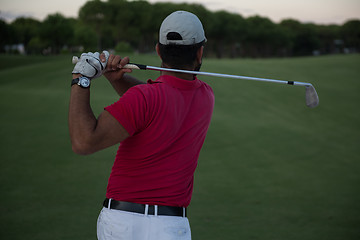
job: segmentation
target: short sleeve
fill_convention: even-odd
[[[134,135],[146,125],[145,120],[146,104],[146,100],[144,95],[139,87],[135,86],[127,90],[127,91],[118,101],[111,105],[104,108],[107,111],[114,117],[115,117],[120,124],[126,129],[130,136]]]

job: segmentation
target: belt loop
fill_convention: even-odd
[[[187,208],[183,207],[183,216],[185,219],[186,215],[186,209]]]
[[[108,202],[108,209],[111,209],[111,199],[112,201],[111,197]]]
[[[148,216],[149,206],[148,204],[145,204],[145,214],[144,212],[145,216]]]
[[[158,205],[154,205],[154,215],[157,216],[158,216]]]

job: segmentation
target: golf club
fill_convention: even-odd
[[[143,70],[148,70],[163,71],[183,73],[208,76],[228,78],[247,80],[267,82],[275,83],[292,85],[297,86],[305,86],[305,95],[306,105],[311,108],[313,108],[319,105],[319,99],[316,91],[314,87],[311,83],[300,82],[294,81],[288,81],[271,79],[263,78],[250,77],[246,76],[233,75],[216,73],[206,72],[194,71],[175,69],[166,68],[150,66],[139,64],[129,63],[124,66],[124,68]],[[78,57],[74,56],[71,62],[74,64],[78,62]]]

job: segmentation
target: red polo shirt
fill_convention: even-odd
[[[129,89],[117,102],[105,108],[109,113],[113,115],[128,132],[130,136],[120,144],[109,179],[106,196],[115,200],[132,202],[145,204],[187,207],[191,199],[193,188],[194,173],[198,159],[211,119],[214,103],[214,95],[210,86],[196,78],[193,82],[166,75],[162,75],[155,81],[148,80],[148,84],[138,85]]]

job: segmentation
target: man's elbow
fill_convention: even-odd
[[[91,146],[87,144],[81,143],[72,142],[72,151],[77,154],[80,155],[89,155],[95,152]]]

